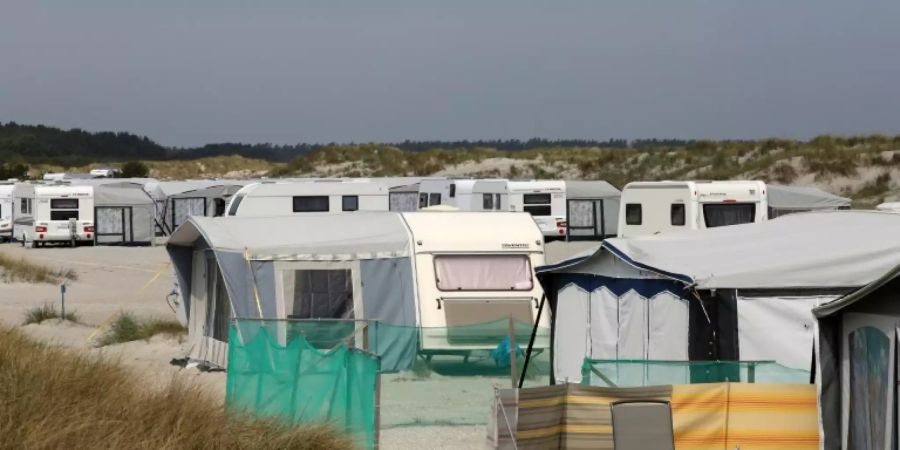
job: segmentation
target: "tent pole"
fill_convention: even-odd
[[[526,353],[521,376],[518,383],[518,388],[522,388],[528,366],[532,352],[534,343],[542,312],[546,298],[546,293],[544,293],[541,299],[539,306],[537,315],[529,341]]]

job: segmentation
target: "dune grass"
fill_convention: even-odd
[[[36,343],[14,329],[0,327],[0,407],[0,434],[3,448],[54,449],[60,448],[193,449],[349,449],[352,445],[348,438],[323,425],[287,426],[278,422],[256,420],[227,411],[204,391],[195,386],[175,381],[161,389],[148,389],[134,378],[133,373],[119,364],[89,355]]]
[[[77,273],[70,269],[65,269],[55,270],[45,266],[33,263],[23,258],[14,258],[8,255],[0,253],[0,278],[5,282],[47,283],[52,284],[60,283],[66,281],[74,281],[78,279]]]
[[[150,319],[142,320],[129,313],[125,312],[117,316],[106,331],[100,338],[97,343],[101,346],[140,340],[146,340],[156,335],[162,334],[176,337],[181,336],[187,333],[186,328],[176,321],[160,319]]]
[[[23,325],[34,324],[39,324],[45,320],[62,319],[74,322],[79,322],[79,318],[77,314],[67,310],[64,319],[54,305],[48,304],[43,305],[43,306],[31,308],[26,312],[26,316]]]

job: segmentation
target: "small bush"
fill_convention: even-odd
[[[73,322],[78,322],[79,319],[76,313],[67,311],[64,318],[62,318],[60,312],[56,310],[55,306],[48,304],[42,306],[29,309],[26,313],[26,316],[23,325],[34,324],[39,324],[46,320],[59,319],[67,320]]]
[[[23,258],[16,259],[0,253],[0,279],[7,283],[19,281],[29,283],[46,283],[53,284],[62,282],[66,280],[77,280],[77,273],[70,269],[66,269],[54,270],[48,267],[30,262]]]
[[[796,169],[789,163],[782,161],[772,167],[771,180],[783,184],[791,184],[798,176]]]
[[[121,313],[110,325],[108,329],[98,341],[98,346],[103,346],[140,340],[146,340],[156,335],[163,334],[173,336],[179,336],[185,334],[187,330],[178,322],[169,320],[152,319],[145,321],[138,319],[129,313]]]

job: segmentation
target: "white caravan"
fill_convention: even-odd
[[[422,348],[434,351],[455,349],[460,347],[456,340],[454,327],[476,324],[512,317],[521,322],[532,324],[536,318],[543,291],[534,276],[534,268],[544,264],[544,253],[541,233],[521,214],[482,214],[462,212],[421,212],[402,214],[415,244],[414,251],[419,320],[418,325],[430,331],[422,335]],[[541,314],[540,325],[549,329],[548,313]],[[472,343],[462,347],[488,349],[492,345]],[[548,337],[544,335],[536,347],[545,349],[549,344]]]
[[[437,205],[446,205],[455,207],[462,211],[505,211],[508,204],[507,181],[502,179],[481,180],[471,179],[429,179],[420,181],[419,188],[419,209]]]
[[[388,189],[384,184],[366,180],[324,179],[318,180],[291,182],[266,182],[250,184],[239,190],[232,198],[227,207],[227,216],[252,217],[290,215],[296,213],[337,213],[359,211],[389,211]]]
[[[768,206],[765,182],[760,181],[662,181],[658,182],[633,182],[626,185],[622,192],[618,229],[618,237],[630,237],[709,228],[746,223],[755,223],[767,220]]]
[[[37,247],[49,242],[65,242],[69,243],[86,242],[92,242],[94,237],[94,191],[93,186],[49,185],[35,185],[33,203],[33,226],[24,228],[23,245]]]
[[[0,242],[11,240],[12,236],[13,213],[14,205],[13,196],[15,185],[13,184],[2,184],[0,187]]]
[[[532,180],[528,181],[507,181],[509,211],[522,211],[530,213],[546,238],[561,238],[565,236],[566,230],[566,196],[565,181],[557,180]]]

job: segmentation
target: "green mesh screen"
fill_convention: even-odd
[[[372,449],[375,440],[378,358],[344,345],[336,336],[339,330],[335,328],[321,336],[322,341],[307,341],[297,325],[281,322],[250,320],[239,320],[231,326],[226,391],[226,403],[229,408],[240,410],[259,416],[272,416],[284,419],[292,423],[311,422],[328,422],[358,438],[361,445]],[[334,344],[325,351],[321,350],[325,339]]]
[[[439,428],[452,435],[467,434],[466,443],[484,443],[495,387],[510,388],[514,379],[520,380],[533,325],[505,319],[474,325],[433,328],[395,326],[373,321],[311,320],[237,320],[232,327],[229,353],[227,399],[229,406],[245,408],[256,414],[281,416],[293,422],[328,420],[362,436],[368,446],[375,438],[386,447],[405,447],[410,433],[428,434]],[[549,385],[549,328],[538,328],[533,353],[525,375],[524,387]],[[512,369],[510,353],[515,353],[515,370]],[[376,375],[380,378],[379,391],[375,391]],[[380,365],[369,354],[380,359]]]
[[[787,368],[772,361],[735,362],[729,361],[690,361],[604,360],[594,360],[585,358],[582,367],[582,383],[597,386],[622,387],[637,387],[663,385],[727,382],[766,383],[770,384],[793,383],[810,383],[810,371]]]

